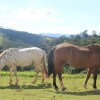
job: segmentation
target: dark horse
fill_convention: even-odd
[[[62,90],[66,90],[65,89],[62,79],[62,74],[63,68],[65,63],[75,67],[78,68],[87,68],[89,69],[87,73],[86,82],[85,80],[84,86],[86,89],[88,79],[89,79],[91,74],[93,74],[93,78],[94,80],[93,84],[93,88],[97,88],[96,86],[96,82],[97,76],[100,66],[100,45],[98,44],[89,45],[85,47],[82,47],[75,45],[64,43],[62,44],[60,44],[52,48],[52,49],[49,54],[48,59],[48,76],[50,76],[53,72],[53,87],[54,85],[55,89],[58,89],[58,86],[56,84],[56,75],[58,74],[59,79],[61,86]]]

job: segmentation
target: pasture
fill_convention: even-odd
[[[32,71],[30,72],[18,72],[19,80],[19,85],[14,85],[15,81],[15,77],[13,75],[13,84],[11,85],[7,84],[9,83],[9,72],[0,72],[1,76],[0,77],[0,100],[99,100],[100,98],[100,77],[98,74],[97,85],[98,89],[96,90],[95,91],[92,87],[93,80],[91,75],[91,77],[89,81],[87,87],[89,88],[85,89],[83,87],[83,82],[84,84],[86,74],[63,74],[63,81],[65,85],[68,88],[63,92],[62,93],[61,89],[57,90],[59,91],[54,90],[53,86],[52,85],[52,76],[50,79],[46,79],[43,84],[42,82],[41,84],[41,76],[40,78],[41,73],[40,72],[39,77],[36,83],[35,84],[31,84],[32,79],[34,74],[36,73]],[[60,86],[59,81],[57,76],[57,84],[59,87],[60,88]]]

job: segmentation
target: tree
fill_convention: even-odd
[[[81,37],[84,39],[88,38],[89,34],[88,36],[88,30],[86,30],[81,33]]]

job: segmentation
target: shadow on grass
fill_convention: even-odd
[[[100,90],[92,90],[90,91],[77,92],[63,92],[63,94],[64,94],[77,95],[81,96],[90,95],[100,95]]]
[[[73,91],[75,92],[71,91],[72,92],[65,90],[67,91],[61,92],[58,91],[54,93],[60,94],[73,95],[80,96],[93,95],[100,95],[100,90],[98,89],[94,90],[86,91],[80,91],[82,92],[78,91],[78,92]]]
[[[33,83],[33,85],[12,85],[14,84],[7,86],[0,86],[0,89],[44,89],[51,88],[51,84],[50,83],[46,84],[44,83],[42,84],[37,84],[36,87]]]

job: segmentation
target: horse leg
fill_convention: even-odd
[[[34,80],[30,83],[34,84],[37,80],[38,75],[39,71],[37,69],[36,72],[35,79],[32,79]]]
[[[58,73],[58,75],[61,87],[61,88],[63,92],[66,88],[64,86],[62,79],[62,73]]]
[[[19,79],[18,81],[17,70],[15,66],[14,68],[14,73],[16,77],[16,81],[15,85],[18,85]]]
[[[87,83],[90,77],[92,72],[90,68],[87,73],[86,79],[84,84],[84,88],[87,88]]]
[[[45,82],[44,81],[44,71],[42,71],[42,79],[41,83]]]
[[[93,84],[93,88],[96,89],[97,88],[96,83],[97,77],[97,73],[94,73],[93,76],[93,80],[94,80]]]
[[[12,67],[10,67],[10,79],[9,84],[11,85],[13,80],[12,79]]]
[[[93,84],[93,88],[96,89],[97,88],[96,84],[97,76],[99,72],[99,68],[95,68],[97,69],[94,69],[93,76],[93,80],[94,80]]]
[[[57,75],[54,71],[53,74],[53,85],[57,91],[58,87],[56,84],[56,75]]]

